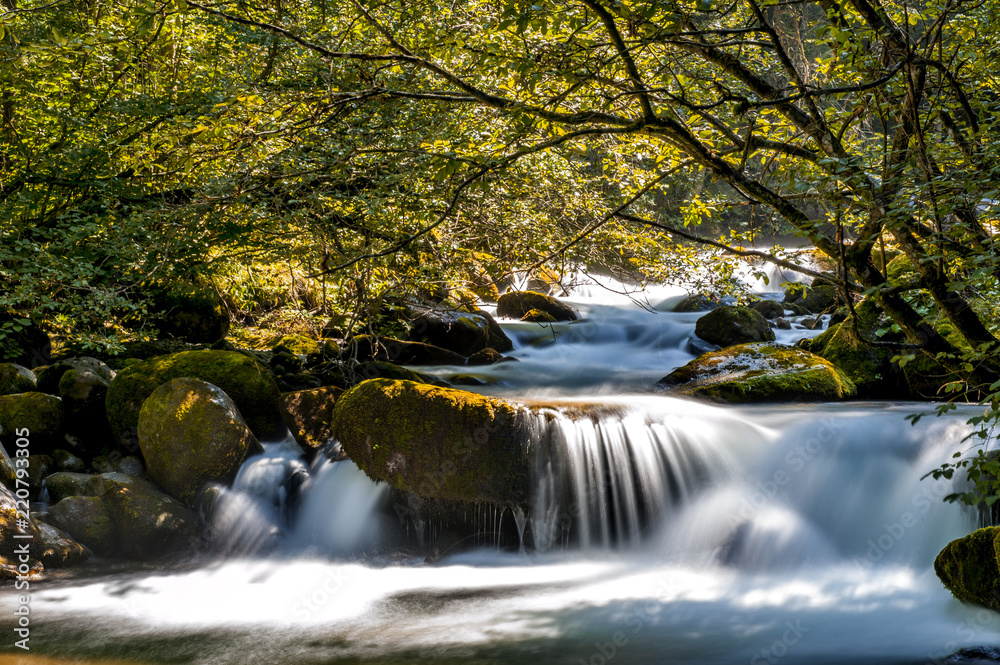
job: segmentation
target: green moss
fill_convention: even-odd
[[[155,358],[131,365],[121,370],[109,388],[106,400],[108,419],[117,440],[128,449],[134,450],[138,443],[136,429],[142,404],[153,391],[170,380],[184,377],[195,378],[217,386],[233,399],[251,430],[261,441],[279,437],[285,431],[278,407],[279,390],[271,372],[251,357],[237,352],[221,351],[187,351]]]
[[[278,339],[273,346],[272,350],[277,353],[279,349],[283,349],[295,354],[304,355],[318,353],[321,347],[319,342],[303,335],[286,335]]]
[[[113,556],[118,548],[118,530],[101,498],[95,497],[72,496],[62,500],[50,508],[47,519],[50,523],[68,533],[73,539],[89,548],[98,556]]]
[[[38,392],[30,392],[13,395],[0,396],[0,434],[8,444],[12,444],[17,430],[28,429],[29,449],[32,454],[49,454],[57,448],[64,446],[64,417],[60,398]]]
[[[1000,612],[1000,567],[998,563],[1000,555],[1000,527],[989,527],[980,529],[965,537],[953,541],[943,548],[934,562],[935,572],[946,588],[959,600],[984,606]]]
[[[333,437],[330,427],[334,405],[344,391],[336,387],[323,387],[314,389],[291,392],[282,394],[281,399],[282,418],[298,444],[306,451],[315,450],[324,445]]]
[[[721,306],[709,312],[697,320],[695,331],[696,335],[705,341],[724,347],[733,345],[775,340],[775,336],[764,316],[750,308],[739,306]]]
[[[540,310],[548,313],[557,321],[571,321],[579,318],[575,310],[550,296],[532,291],[517,291],[503,294],[498,300],[497,309],[497,316],[519,319],[532,310]]]
[[[852,397],[856,394],[856,388],[851,380],[835,366],[822,358],[802,349],[774,344],[761,343],[735,346],[704,354],[668,375],[658,383],[659,387],[668,389],[675,394],[733,403],[782,401],[837,400]]]
[[[552,323],[556,322],[556,318],[549,313],[538,309],[531,309],[521,317],[521,321],[541,323]]]
[[[0,363],[0,395],[9,395],[34,391],[37,383],[36,375],[29,369],[13,363]]]
[[[528,501],[527,422],[523,408],[508,402],[463,391],[398,380],[376,379],[361,383],[337,400],[332,420],[332,430],[349,456],[373,479],[387,481],[395,488],[412,492],[418,495],[448,500],[479,501],[498,504],[524,503]]]
[[[192,505],[200,489],[208,482],[231,483],[242,464],[249,455],[261,453],[263,449],[247,427],[232,401],[217,387],[197,379],[181,378],[172,380],[156,389],[143,403],[138,424],[138,441],[150,476],[173,497]]]

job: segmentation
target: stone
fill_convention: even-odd
[[[95,373],[103,379],[107,385],[115,378],[115,371],[102,361],[92,357],[83,356],[64,359],[40,368],[36,372],[38,379],[38,391],[54,395],[59,395],[59,384],[64,374],[71,369],[82,370],[88,370]]]
[[[729,347],[704,354],[672,372],[657,383],[657,387],[674,395],[703,398],[712,401],[731,403],[805,401],[829,401],[850,398],[856,394],[856,388],[849,378],[829,361],[800,348],[766,343],[756,343]]]
[[[0,396],[0,440],[10,444],[19,436],[18,432],[27,430],[31,454],[49,454],[56,449],[66,447],[62,402],[60,398],[38,392],[30,392],[13,395]]]
[[[120,371],[109,387],[106,402],[108,419],[115,437],[126,450],[133,452],[137,449],[137,427],[142,404],[158,387],[173,379],[184,377],[198,379],[219,387],[233,400],[253,433],[260,440],[277,440],[283,437],[285,430],[278,407],[279,391],[273,375],[254,358],[239,352],[205,350],[182,352],[135,363]]]
[[[499,296],[497,307],[497,316],[518,319],[524,316],[527,312],[537,309],[548,313],[557,321],[573,321],[579,319],[578,313],[571,307],[550,296],[532,291],[512,291]]]
[[[952,541],[941,550],[934,562],[934,571],[945,587],[960,601],[983,606],[996,611],[1000,611],[1000,552],[1000,527],[988,527],[979,529],[964,537]]]
[[[784,314],[784,307],[779,303],[773,300],[764,299],[753,303],[750,307],[759,313],[767,319],[776,319],[782,317]]]
[[[694,294],[685,297],[673,307],[672,311],[681,313],[694,312],[706,312],[714,309],[722,305],[717,301],[713,300],[702,294]]]
[[[539,323],[555,323],[556,321],[555,317],[548,312],[537,309],[531,309],[521,317],[520,321]]]
[[[497,351],[491,348],[487,348],[477,352],[468,358],[467,365],[472,366],[480,366],[496,364],[505,360],[504,356]]]
[[[323,387],[315,389],[291,392],[282,394],[280,402],[283,420],[298,444],[307,452],[317,450],[332,439],[332,432],[330,428],[333,410],[337,399],[344,393],[343,389],[335,387]]]
[[[142,405],[138,425],[138,442],[150,477],[170,495],[191,507],[202,486],[213,481],[229,485],[248,456],[263,453],[263,448],[248,427],[235,403],[218,387],[196,379],[181,378],[172,380],[157,388]]]
[[[726,305],[716,308],[699,318],[696,323],[695,332],[697,336],[706,341],[721,347],[750,343],[771,341],[775,339],[773,331],[765,318],[759,313],[747,307]]]
[[[347,454],[370,478],[388,482],[392,487],[422,496],[461,501],[480,501],[495,504],[525,504],[529,499],[529,468],[527,446],[529,427],[526,408],[509,402],[464,391],[390,379],[374,379],[359,384],[337,399],[331,429]]]
[[[480,313],[440,307],[410,307],[414,317],[411,323],[409,336],[412,341],[421,342],[448,350],[464,357],[469,356],[489,346],[491,329],[487,318]]]
[[[5,395],[10,395],[36,391],[37,377],[30,369],[14,363],[2,363],[0,366],[0,396]]]
[[[45,478],[45,484],[48,491],[51,503],[57,503],[63,499],[72,496],[89,496],[88,483],[94,476],[90,474],[61,471],[51,474]]]

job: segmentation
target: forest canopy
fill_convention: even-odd
[[[365,310],[388,295],[447,287],[481,291],[517,269],[598,267],[652,280],[684,280],[712,253],[717,271],[704,288],[729,293],[733,257],[749,256],[805,271],[836,286],[851,304],[849,314],[864,343],[891,346],[904,360],[922,353],[949,367],[948,392],[982,397],[997,390],[997,152],[997,12],[990,2],[829,0],[486,2],[362,1],[274,2],[4,0],[0,24],[0,236],[0,308],[8,312],[7,331],[33,319],[84,348],[109,346],[144,329],[151,287],[178,279],[213,284],[237,312],[277,282],[315,293],[305,308],[324,313]],[[780,248],[761,248],[775,239],[812,246],[837,268],[821,273]],[[878,340],[859,326],[855,303],[871,302],[886,317]]]

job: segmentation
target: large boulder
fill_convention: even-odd
[[[779,303],[773,300],[765,299],[753,303],[750,308],[759,313],[767,319],[777,319],[784,316],[784,307]]]
[[[451,351],[465,357],[469,356],[489,346],[490,338],[490,327],[487,318],[482,314],[441,307],[411,308],[414,315],[411,325],[410,337],[412,341],[422,342]]]
[[[313,389],[284,393],[281,397],[281,409],[284,422],[299,445],[306,451],[314,451],[326,444],[333,438],[330,426],[335,402],[345,390],[335,387],[329,386]]]
[[[228,334],[230,323],[229,315],[224,302],[213,287],[186,283],[174,283],[156,289],[152,295],[153,307],[161,313],[160,330],[166,334],[193,343],[213,343],[222,339]]]
[[[510,318],[519,319],[532,310],[538,310],[549,313],[556,321],[573,321],[579,318],[578,313],[571,307],[550,296],[532,291],[512,291],[499,296],[497,307],[497,316]]]
[[[101,556],[141,560],[151,560],[175,553],[187,551],[196,543],[200,533],[198,518],[195,513],[176,500],[163,493],[147,481],[118,473],[109,473],[98,476],[92,476],[85,486],[85,495],[67,497],[52,506],[46,519]]]
[[[958,600],[983,606],[1000,612],[1000,531],[1000,527],[987,527],[976,531],[969,535],[951,542],[942,549],[934,563],[935,572],[943,584]]]
[[[105,406],[110,380],[96,370],[80,368],[82,369],[70,369],[62,374],[58,387],[66,420],[66,427],[68,431],[80,437],[89,444],[88,449],[95,445],[107,444],[113,437],[108,420]]]
[[[463,391],[406,381],[376,379],[362,382],[339,398],[334,409],[332,429],[347,455],[372,479],[386,481],[394,488],[409,491],[421,496],[448,500],[482,502],[498,504],[525,504],[529,498],[529,468],[526,444],[528,437],[527,409],[516,404]]]
[[[0,396],[36,391],[37,377],[30,369],[14,363],[2,363],[0,366]]]
[[[803,401],[830,401],[854,397],[856,388],[849,378],[833,364],[814,354],[799,348],[767,343],[758,343],[730,347],[707,353],[672,372],[657,383],[658,388],[668,390],[674,395],[695,397],[730,403]]]
[[[83,356],[65,359],[36,369],[38,391],[54,395],[60,395],[59,384],[64,374],[70,370],[84,370],[96,373],[107,385],[115,378],[115,372],[107,364],[95,358]]]
[[[719,306],[696,320],[695,334],[704,340],[721,347],[758,342],[774,341],[775,337],[774,333],[764,316],[750,308],[741,306]]]
[[[207,350],[203,351],[189,351],[153,358],[146,361],[132,364],[119,372],[109,388],[106,401],[108,419],[117,440],[128,450],[137,450],[137,429],[140,409],[147,398],[160,386],[173,379],[185,377],[198,379],[219,387],[233,400],[253,433],[260,440],[272,440],[281,438],[285,431],[278,406],[279,392],[273,375],[252,357],[236,352]]]
[[[64,419],[62,406],[60,398],[38,392],[29,392],[14,395],[0,396],[0,439],[12,445],[18,430],[28,430],[29,448],[31,454],[48,455],[58,448],[65,447]]]
[[[150,477],[174,497],[191,506],[204,485],[211,482],[230,484],[247,457],[264,452],[263,448],[251,432],[233,401],[218,387],[196,379],[181,378],[172,380],[157,388],[143,404],[138,421],[138,440]]]
[[[833,325],[813,340],[803,343],[804,347],[828,360],[844,371],[857,387],[860,396],[884,399],[905,398],[910,396],[904,374],[892,360],[896,352],[891,348],[872,346],[859,337],[858,331],[868,339],[876,339],[880,322],[880,313],[872,303],[865,301],[855,308],[858,317],[857,326],[850,320]]]

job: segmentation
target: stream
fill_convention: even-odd
[[[581,665],[688,663],[813,664],[834,663],[939,664],[959,648],[1000,643],[1000,615],[956,602],[933,574],[932,563],[942,546],[977,527],[975,511],[940,500],[958,485],[920,477],[966,448],[972,406],[935,418],[931,404],[874,402],[737,406],[714,406],[650,393],[650,385],[694,356],[689,345],[698,315],[667,312],[681,291],[660,286],[627,296],[606,280],[593,279],[564,298],[585,315],[577,322],[548,326],[503,321],[516,346],[515,361],[487,367],[435,367],[430,371],[443,378],[472,374],[483,383],[476,392],[552,404],[549,416],[538,424],[532,506],[529,514],[476,507],[477,540],[431,556],[399,541],[419,520],[384,486],[373,483],[349,461],[302,460],[292,441],[267,443],[265,454],[247,461],[217,513],[213,536],[225,554],[153,566],[95,561],[31,585],[32,654],[146,663],[238,664],[541,663]],[[0,588],[0,628],[12,636],[15,590]],[[603,407],[591,418],[571,418],[574,402]],[[776,333],[786,343],[821,332],[797,328]],[[13,637],[0,647],[0,661],[13,652]],[[928,414],[914,426],[905,418],[913,413]]]

